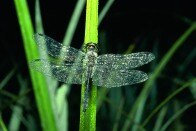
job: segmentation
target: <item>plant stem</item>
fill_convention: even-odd
[[[89,97],[88,107],[86,111],[87,112],[83,112],[83,102],[86,85],[82,85],[81,96],[82,99],[81,100],[80,119],[80,131],[95,131],[96,129],[96,106],[97,92],[97,88],[96,86],[92,86]],[[90,43],[91,42],[97,44],[98,42],[98,0],[87,0],[86,13],[85,33],[84,44]]]
[[[29,68],[29,70],[31,78],[35,96],[36,101],[40,117],[43,131],[56,131],[57,129],[56,125],[55,124],[55,120],[53,111],[52,106],[50,100],[48,89],[46,84],[45,79],[41,74],[36,72]],[[17,13],[19,23],[21,31],[23,42],[25,50],[26,56],[27,61],[30,61],[34,59],[39,57],[35,42],[34,43],[33,37],[34,31],[33,33],[33,28],[32,23],[29,12],[28,7],[26,0],[15,0],[16,13]]]
[[[98,42],[98,0],[87,0],[86,12],[85,33],[84,44],[86,44],[90,42],[97,44]]]

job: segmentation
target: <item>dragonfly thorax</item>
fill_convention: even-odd
[[[85,65],[86,64],[88,66],[92,66],[92,67],[96,64],[97,56],[98,56],[97,52],[97,48],[95,44],[91,43],[89,43],[86,48]]]
[[[96,62],[98,54],[97,56],[97,52],[92,51],[88,51],[86,54],[85,59],[87,66],[94,66]]]

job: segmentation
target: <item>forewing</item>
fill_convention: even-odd
[[[138,53],[134,53],[122,55],[116,54],[117,55],[113,54],[107,54],[98,56],[97,60],[97,64],[100,65],[112,65],[110,66],[114,69],[119,69],[117,70],[124,69],[130,69],[138,67],[148,63],[154,59],[155,57],[152,53],[148,52],[136,52]]]
[[[98,86],[105,87],[109,87],[107,88],[114,87],[118,87],[128,85],[130,85],[142,82],[147,80],[148,78],[147,74],[141,71],[137,70],[117,70],[113,69],[109,66],[99,66],[99,67],[95,69],[95,71],[93,75],[93,84]]]
[[[50,61],[43,59],[37,59],[30,62],[30,67],[38,71],[47,76],[51,76],[55,78],[59,81],[69,84],[82,84],[82,75],[84,71],[82,64],[83,63],[61,63],[61,64],[54,61]],[[70,77],[71,76],[73,77]]]
[[[77,61],[82,61],[83,57],[84,59],[85,54],[81,51],[69,46],[65,46],[62,44],[45,35],[41,34],[38,34],[38,33],[34,35],[34,38],[38,46],[42,48],[40,49],[46,50],[50,56],[63,60],[70,61],[68,62],[72,62],[76,61],[76,57],[77,59]],[[60,53],[61,51],[61,55]]]

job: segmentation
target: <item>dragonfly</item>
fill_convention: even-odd
[[[93,85],[100,87],[104,87],[108,88],[125,86],[143,82],[147,80],[149,76],[145,72],[135,69],[133,69],[146,64],[150,62],[155,59],[154,54],[149,52],[140,52],[128,54],[108,54],[98,55],[98,49],[95,43],[87,43],[83,50],[79,50],[69,46],[64,46],[64,45],[45,35],[36,33],[34,36],[34,38],[37,44],[41,49],[46,51],[49,55],[49,59],[36,59],[30,62],[30,67],[38,71],[47,76],[55,77],[58,81],[70,84],[85,84],[85,88],[83,104],[83,112],[85,112],[88,106],[89,94],[91,90]]]

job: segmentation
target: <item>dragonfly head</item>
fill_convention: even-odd
[[[97,44],[93,43],[87,43],[84,48],[87,53],[89,51],[98,52]]]

